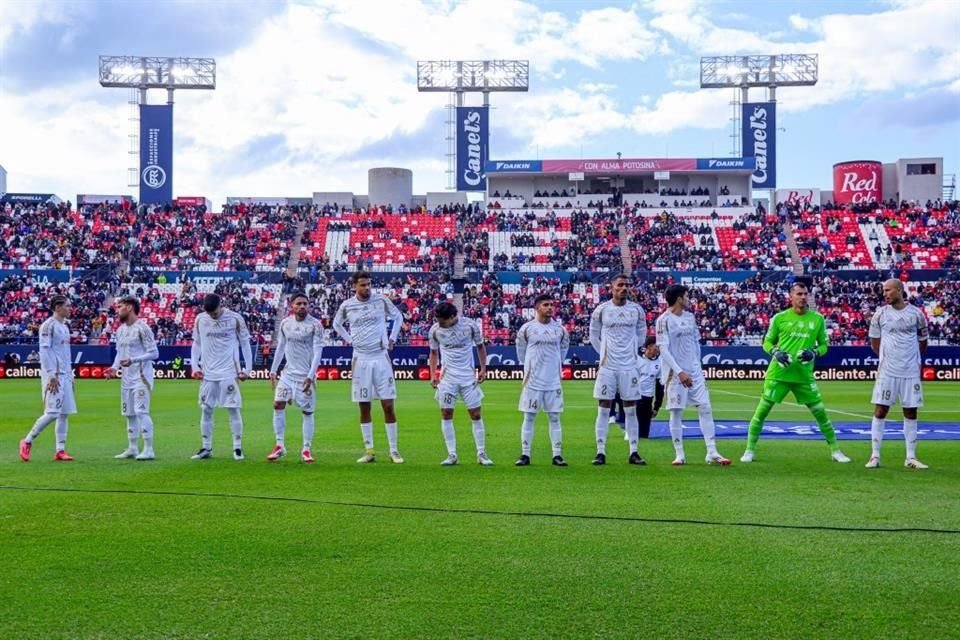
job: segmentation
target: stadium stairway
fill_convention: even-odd
[[[630,237],[625,224],[621,223],[619,227],[619,240],[621,248],[621,258],[623,266],[623,273],[628,274],[633,274],[632,254],[629,241]]]
[[[891,241],[883,224],[879,225],[871,221],[870,223],[860,224],[860,233],[863,238],[868,250],[868,253],[875,263],[877,268],[884,268],[888,267],[891,260],[885,253],[881,253],[879,259],[876,258],[875,247],[878,246],[884,248],[891,245]],[[870,235],[871,231],[875,231],[878,239],[875,241],[870,240]]]
[[[803,275],[803,266],[801,257],[794,233],[792,224],[788,219],[783,224],[787,247],[790,254],[794,273],[798,275]]]

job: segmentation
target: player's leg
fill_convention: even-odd
[[[487,456],[485,442],[485,427],[481,412],[481,407],[478,402],[475,407],[468,409],[471,420],[472,431],[476,447],[478,464],[485,466],[493,466],[493,461]],[[467,396],[464,396],[465,402],[467,402]]]
[[[239,388],[239,381],[232,380],[221,383],[221,387],[225,392],[221,400],[221,405],[227,409],[229,424],[232,437],[233,453],[234,459],[238,461],[244,460],[244,455],[242,449],[243,421],[241,412],[242,408],[242,398]]]
[[[372,382],[374,391],[374,397],[380,399],[385,421],[385,429],[388,442],[389,456],[392,462],[400,464],[404,461],[398,450],[398,436],[397,419],[395,414],[394,403],[396,396],[395,380],[391,362],[386,357],[374,359],[371,363]]]
[[[62,402],[61,411],[57,418],[55,427],[56,439],[56,451],[54,459],[58,461],[72,461],[73,459],[66,451],[66,441],[69,429],[69,415],[77,413],[74,392],[73,378],[65,375],[61,377],[61,394]]]
[[[683,435],[682,414],[687,402],[687,388],[682,385],[676,376],[671,376],[667,383],[665,391],[666,397],[666,404],[669,414],[669,429],[675,452],[675,458],[672,464],[678,466],[685,464],[685,455],[683,443]]]
[[[912,379],[902,379],[902,387],[900,391],[900,399],[903,410],[904,439],[906,451],[905,466],[909,468],[920,469],[925,469],[929,467],[918,460],[916,454],[916,448],[918,436],[918,408],[923,406],[922,390],[919,377]]]
[[[767,378],[765,380],[760,400],[757,405],[748,427],[748,435],[746,449],[741,458],[741,462],[753,462],[759,439],[766,419],[775,405],[781,403],[788,393],[790,388],[788,384]]]
[[[616,372],[611,371],[605,367],[600,367],[594,387],[593,396],[598,402],[597,416],[595,422],[596,455],[593,461],[594,465],[605,465],[606,444],[609,428],[609,420],[613,401],[617,395],[617,379]]]
[[[456,436],[453,419],[458,390],[457,386],[447,383],[442,383],[436,388],[435,397],[439,405],[441,416],[441,432],[448,454],[446,458],[440,463],[444,466],[457,465]]]
[[[301,410],[301,427],[302,443],[300,459],[305,463],[313,463],[315,460],[312,454],[312,441],[314,437],[315,431],[316,388],[315,383],[305,391],[303,387],[303,381],[294,391],[294,404],[298,406]]]
[[[389,454],[391,461],[397,464],[401,464],[405,461],[400,454],[398,448],[398,432],[394,398],[388,399],[381,399],[381,404],[384,414],[386,435],[388,440]]]
[[[273,428],[275,436],[275,446],[267,457],[267,461],[276,461],[286,455],[285,442],[286,418],[286,407],[293,399],[293,390],[288,382],[282,374],[280,378],[277,382],[274,394],[273,411]]]
[[[371,405],[374,394],[372,375],[369,360],[355,355],[352,366],[351,393],[353,402],[358,403],[360,418],[360,426],[365,452],[356,462],[360,463],[370,463],[375,461],[374,440]]]
[[[641,457],[638,451],[638,443],[640,428],[638,416],[638,406],[636,402],[630,401],[624,401],[625,422],[625,426],[628,437],[629,447],[629,452],[628,463],[635,465],[645,465],[646,461]]]
[[[653,415],[653,397],[643,397],[637,402],[638,438],[647,440],[650,436],[650,431]]]
[[[818,387],[814,381],[810,383],[795,383],[792,387],[792,391],[798,402],[808,407],[831,450],[831,456],[834,461],[847,464],[851,460],[841,451],[832,422],[829,418]]]
[[[128,444],[127,448],[122,452],[114,456],[115,459],[130,459],[134,458],[139,454],[140,422],[134,406],[135,390],[131,388],[121,388],[121,414],[124,418],[126,422],[126,429]]]
[[[201,410],[200,426],[201,436],[201,448],[191,457],[195,460],[204,459],[212,457],[212,444],[214,425],[214,410],[217,405],[220,393],[219,382],[200,380],[199,403]]]
[[[62,406],[62,400],[59,395],[59,391],[55,394],[48,391],[48,386],[51,378],[45,377],[41,379],[41,386],[44,408],[44,412],[33,424],[31,428],[25,436],[20,442],[20,458],[25,462],[29,461],[33,442],[50,424],[56,421]]]
[[[367,401],[358,402],[360,418],[360,427],[364,443],[365,451],[364,455],[357,460],[358,463],[370,463],[375,461],[374,446],[374,436],[372,418],[371,402]]]
[[[521,454],[514,465],[519,466],[524,466],[529,465],[533,439],[535,431],[534,427],[537,411],[533,410],[522,411],[523,411],[523,419],[521,429]],[[521,404],[525,400],[521,396]],[[523,395],[529,395],[526,390]]]
[[[701,374],[694,377],[692,386],[689,392],[689,402],[696,404],[698,409],[698,421],[706,448],[705,461],[709,464],[729,465],[731,461],[720,454],[717,447],[716,436],[716,428],[712,410],[712,405],[704,376]]]
[[[552,464],[556,466],[568,466],[562,455],[562,429],[560,420],[560,416],[564,409],[564,402],[562,389],[553,390],[541,393],[543,410],[547,413],[549,433],[553,457]]]
[[[873,417],[871,423],[871,456],[866,464],[866,468],[878,468],[880,465],[880,460],[881,448],[885,430],[886,420],[890,407],[889,405],[881,404],[875,404]],[[877,394],[875,390],[874,400]]]

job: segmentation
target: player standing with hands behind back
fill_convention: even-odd
[[[742,462],[753,462],[756,448],[764,422],[774,405],[781,403],[789,392],[793,393],[799,403],[808,407],[831,449],[832,460],[841,463],[849,463],[850,459],[840,450],[832,423],[828,417],[820,392],[814,377],[814,362],[816,357],[826,355],[828,347],[824,316],[808,309],[808,287],[802,282],[795,282],[790,289],[791,307],[778,313],[773,317],[763,342],[763,349],[772,357],[767,371],[761,399],[749,424],[747,448],[741,458]]]
[[[877,310],[872,317],[868,334],[872,348],[879,356],[878,372],[872,399],[875,409],[871,427],[872,435],[872,453],[866,468],[878,468],[880,464],[880,451],[887,415],[891,406],[900,401],[903,413],[903,426],[906,451],[905,467],[916,469],[928,469],[927,465],[919,461],[916,456],[917,424],[917,409],[923,406],[921,379],[921,355],[926,349],[928,341],[927,321],[921,310],[905,302],[903,284],[899,279],[886,280],[883,286],[883,294],[888,305]]]
[[[233,441],[233,458],[238,461],[243,460],[242,441],[243,424],[241,412],[242,400],[238,384],[247,379],[253,364],[249,330],[243,318],[238,313],[222,307],[220,296],[216,294],[207,294],[204,299],[203,305],[205,313],[198,314],[194,324],[191,357],[192,378],[200,380],[199,403],[201,407],[201,425],[202,447],[191,459],[198,460],[211,458],[215,408],[222,407],[227,409]],[[244,367],[240,366],[237,349],[242,352]]]

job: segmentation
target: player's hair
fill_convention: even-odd
[[[534,307],[538,306],[542,302],[549,301],[553,302],[553,295],[544,293],[537,296],[534,301]]]
[[[435,309],[435,314],[438,319],[447,320],[455,317],[458,313],[456,306],[449,302],[440,302]]]
[[[648,335],[645,339],[643,347],[645,348],[656,344],[656,336],[652,335]]]
[[[220,307],[221,301],[220,296],[214,293],[210,293],[205,296],[203,302],[203,307],[206,312],[211,313],[215,311]]]
[[[609,283],[612,284],[618,280],[622,279],[629,280],[629,276],[626,274],[621,272],[614,275],[609,279]]]
[[[362,280],[372,280],[370,273],[365,271],[360,270],[360,271],[355,272],[353,276],[353,280],[354,284],[355,284]]]
[[[292,293],[289,297],[289,303],[292,304],[299,298],[305,298],[309,303],[309,299],[305,292],[297,291]]]
[[[809,287],[807,283],[803,281],[796,281],[788,288],[791,294],[795,288],[799,287],[809,291]]]
[[[58,307],[68,302],[68,298],[63,295],[55,295],[50,299],[49,304],[49,308],[51,312],[55,311]]]
[[[686,295],[690,288],[680,284],[674,284],[667,288],[664,295],[668,306],[673,306],[677,300]]]
[[[135,313],[139,315],[140,311],[140,301],[136,297],[127,295],[121,297],[116,301],[119,303],[128,305],[132,307]]]

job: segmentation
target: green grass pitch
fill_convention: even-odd
[[[320,383],[314,466],[298,464],[299,415],[288,412],[288,459],[272,465],[263,460],[273,444],[269,383],[244,383],[246,462],[231,460],[226,414],[218,411],[213,461],[189,461],[199,443],[196,383],[158,382],[153,404],[158,460],[149,464],[111,459],[126,446],[116,382],[80,381],[77,386],[80,413],[72,419],[69,447],[75,463],[53,463],[53,425],[38,439],[29,465],[17,460],[16,445],[41,409],[38,380],[0,382],[0,638],[753,638],[958,637],[960,536],[955,533],[839,531],[672,522],[668,519],[806,526],[960,530],[960,442],[920,442],[919,456],[932,467],[927,473],[904,470],[902,441],[885,442],[883,469],[867,471],[868,441],[843,442],[851,465],[832,464],[823,441],[763,440],[754,465],[738,464],[743,440],[720,440],[721,451],[735,460],[729,469],[703,465],[703,440],[687,438],[688,467],[672,468],[672,446],[664,439],[641,443],[646,468],[628,467],[626,446],[613,430],[606,468],[592,468],[594,411],[591,382],[568,383],[563,421],[568,469],[550,467],[545,417],[539,418],[531,468],[512,467],[519,450],[518,384],[487,383],[484,410],[493,469],[476,466],[466,412],[457,408],[461,467],[440,468],[445,453],[432,391],[425,382],[399,385],[400,448],[408,463],[398,467],[387,462],[382,420],[375,411],[378,463],[361,467],[354,462],[362,451],[355,407],[350,404],[348,383]],[[825,399],[836,420],[868,419],[870,383],[822,383]],[[711,383],[717,418],[746,420],[753,411],[759,382]],[[960,421],[957,384],[926,384],[921,422]],[[770,419],[806,418],[805,409],[781,405]],[[625,517],[635,520],[521,515],[531,513]]]

